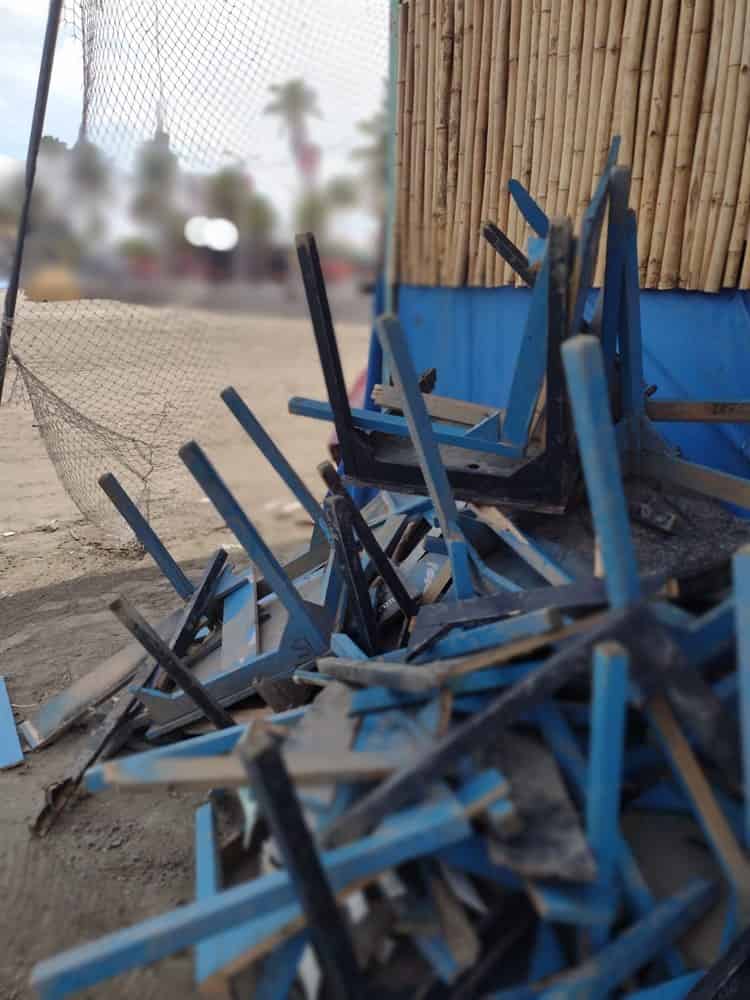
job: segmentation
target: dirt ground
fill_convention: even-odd
[[[127,795],[109,792],[85,799],[43,839],[32,838],[28,826],[41,805],[43,788],[61,777],[83,743],[84,729],[79,727],[46,749],[27,755],[24,765],[0,775],[0,899],[0,999],[29,997],[28,974],[36,961],[189,900],[193,894],[192,814],[199,797],[175,794]],[[60,485],[27,408],[8,407],[0,411],[0,665],[19,721],[33,711],[41,702],[87,672],[124,643],[124,631],[108,610],[108,602],[122,593],[153,620],[176,605],[174,593],[149,562],[87,524]],[[314,468],[323,457],[331,426],[288,415],[287,397],[297,394],[323,398],[323,383],[307,319],[252,317],[252,336],[230,323],[215,345],[230,380],[249,401],[255,412],[317,495],[323,494]],[[269,465],[260,456],[228,414],[212,423],[200,440],[271,544],[282,550],[303,542],[309,530],[299,512],[284,509],[291,499]],[[238,547],[198,490],[185,488],[185,499],[158,522],[164,539],[188,572],[199,573],[203,560],[222,543],[236,559]],[[184,955],[120,978],[82,995],[150,999],[194,996],[191,955]],[[347,379],[353,379],[366,360],[369,330],[365,324],[339,324],[337,331]]]

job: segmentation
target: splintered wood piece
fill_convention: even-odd
[[[510,797],[522,824],[522,831],[516,836],[500,840],[490,835],[490,857],[496,864],[506,866],[522,876],[532,878],[552,878],[576,882],[592,882],[596,879],[597,868],[575,808],[570,800],[552,753],[534,739],[507,731],[498,734],[497,743],[484,759],[497,767],[510,781]]]
[[[109,761],[101,765],[102,779],[108,785],[136,790],[173,785],[191,789],[238,788],[247,786],[247,776],[238,757],[234,755],[192,758],[166,758],[140,763],[137,756]],[[377,781],[393,773],[402,762],[394,756],[365,752],[340,752],[335,755],[307,750],[283,752],[285,763],[296,784],[300,786],[312,786],[314,796],[323,782],[368,782]]]
[[[325,833],[327,843],[340,843],[361,835],[391,812],[410,800],[423,794],[426,783],[438,779],[467,754],[480,749],[531,707],[551,697],[567,682],[588,666],[590,653],[594,646],[606,638],[623,638],[617,633],[628,632],[644,609],[638,608],[604,614],[596,626],[552,656],[538,669],[493,700],[485,709],[454,728],[430,749],[358,802]]]

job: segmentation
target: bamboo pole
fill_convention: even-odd
[[[662,7],[648,123],[643,180],[638,220],[638,250],[640,283],[644,285],[655,213],[661,161],[664,144],[670,88],[670,75],[675,46],[680,4],[680,0],[665,0]]]
[[[419,77],[420,43],[419,23],[420,19],[420,4],[425,0],[410,0],[409,33],[411,40],[410,46],[412,55],[412,72],[413,76],[410,156],[409,163],[410,176],[408,197],[409,201],[408,215],[409,221],[409,281],[415,283],[419,280],[416,269],[419,255],[418,236],[418,217],[416,195],[418,154],[417,153],[417,141],[419,110]]]
[[[529,191],[536,200],[540,202],[541,192],[540,176],[544,163],[543,148],[547,102],[547,91],[549,76],[549,66],[551,34],[551,19],[552,7],[551,0],[540,0],[537,82],[534,103],[532,137],[532,160]]]
[[[581,55],[584,32],[585,12],[585,0],[573,0],[570,21],[570,38],[568,50],[568,66],[565,93],[565,107],[558,187],[555,205],[555,215],[566,215],[569,211],[569,206],[576,130],[577,110],[580,105],[579,96],[581,65]]]
[[[534,121],[536,109],[536,96],[539,79],[539,60],[541,19],[543,0],[533,0],[532,15],[530,62],[528,82],[528,89],[525,110],[524,133],[522,153],[520,181],[528,191],[531,186],[531,182],[534,147]],[[522,226],[522,233],[526,233],[525,222]]]
[[[681,102],[674,176],[672,185],[667,228],[659,282],[659,288],[675,288],[678,283],[682,240],[684,232],[692,161],[700,113],[700,104],[708,51],[712,9],[712,0],[696,0],[692,25],[683,93]]]
[[[613,0],[610,10],[610,14],[604,59],[598,117],[596,131],[593,163],[592,192],[604,168],[609,151],[614,130],[617,87],[618,83],[623,34],[626,12],[626,0]],[[605,240],[600,240],[594,278],[594,283],[598,288],[603,284],[606,253]]]
[[[504,133],[504,108],[506,96],[509,33],[508,28],[509,0],[494,0],[493,7],[491,50],[487,157],[481,215],[483,220],[497,221],[492,215],[497,202],[497,189],[499,182]],[[483,238],[479,244],[480,261],[477,266],[476,282],[488,286],[494,285],[494,252]]]
[[[452,244],[452,254],[455,256],[461,206],[461,194],[464,182],[465,168],[467,154],[466,147],[468,135],[469,110],[470,104],[474,25],[474,0],[465,0],[464,9],[464,29],[462,63],[462,74],[463,80],[461,96],[460,121],[460,132],[458,156],[458,171],[456,195],[454,210]],[[452,274],[454,268],[454,261],[451,259],[450,270]]]
[[[575,220],[577,213],[579,192],[583,170],[589,95],[590,97],[594,38],[596,20],[595,16],[591,16],[590,1],[583,6],[582,17],[584,25],[581,47],[579,82],[572,161],[565,214]]]
[[[653,79],[659,33],[662,0],[651,0],[648,15],[640,75],[636,121],[636,131],[632,163],[630,205],[638,213],[643,182],[647,135],[647,124],[653,84]],[[645,123],[639,128],[637,123]]]
[[[489,109],[494,5],[491,1],[482,3],[483,12],[480,48],[480,59],[477,104],[471,179],[467,279],[473,284],[481,283],[483,279],[478,277],[478,260],[480,256],[480,226],[485,183],[487,134]]]
[[[463,74],[464,20],[464,0],[455,0],[454,9],[453,44],[448,129],[448,161],[446,187],[446,203],[444,227],[445,241],[440,273],[442,284],[448,283],[453,259],[454,220],[456,208],[460,141]]]
[[[454,38],[454,0],[439,0],[440,14],[440,56],[438,62],[438,71],[435,169],[433,186],[434,196],[433,208],[435,240],[433,254],[432,283],[439,284],[443,260],[446,250],[449,125],[450,107],[452,92],[452,69]]]
[[[550,203],[549,196],[549,187],[552,168],[551,156],[554,137],[558,78],[560,62],[561,6],[560,0],[552,0],[550,20],[550,42],[549,46],[543,138],[541,152],[541,164],[536,197],[548,215],[550,210],[554,211],[554,197]]]
[[[518,85],[519,57],[522,11],[522,0],[510,0],[510,25],[508,35],[508,63],[507,96],[505,108],[505,121],[502,148],[502,163],[499,180],[495,216],[499,229],[509,232],[509,221],[510,201],[507,185],[511,176],[514,151],[515,108]],[[495,284],[504,284],[510,282],[510,268],[497,254],[493,254]]]
[[[522,175],[522,162],[524,135],[526,120],[526,106],[529,87],[532,29],[532,17],[528,0],[523,0],[519,5],[520,13],[520,29],[517,80],[514,111],[512,149],[512,162],[509,180],[515,178],[520,180]],[[521,225],[518,211],[510,199],[508,218],[508,235],[514,242],[518,242]],[[506,269],[506,282],[514,283],[515,276],[511,269]]]
[[[694,5],[683,3],[680,7],[678,19],[677,38],[672,73],[671,97],[669,104],[667,128],[662,157],[653,225],[646,270],[646,288],[658,288],[667,231],[674,179],[683,91],[686,80],[686,73],[693,22]]]
[[[612,0],[604,60],[596,138],[593,182],[592,188],[601,174],[607,159],[612,139],[615,120],[615,101],[621,56],[626,9],[626,0]]]
[[[597,0],[592,59],[591,79],[589,92],[583,158],[578,193],[577,218],[580,218],[589,202],[592,191],[595,157],[597,145],[596,141],[601,100],[601,92],[607,46],[610,15],[615,6],[619,8],[622,0]]]
[[[407,228],[405,224],[405,194],[408,190],[404,185],[405,166],[408,162],[408,155],[405,155],[405,131],[407,127],[406,102],[406,81],[409,49],[407,43],[408,21],[408,4],[402,4],[399,8],[399,54],[397,87],[396,160],[397,205],[396,230],[395,268],[397,280],[402,281],[406,279],[403,265]]]
[[[557,55],[555,62],[555,74],[553,98],[553,105],[549,119],[550,129],[550,145],[548,153],[549,168],[547,177],[545,206],[548,214],[554,215],[556,210],[560,179],[562,154],[564,142],[564,131],[570,52],[572,0],[561,0],[558,11]]]
[[[418,19],[416,29],[418,35],[416,69],[416,96],[417,100],[416,145],[413,153],[415,164],[414,190],[413,192],[416,223],[414,230],[414,253],[413,260],[414,280],[421,285],[424,279],[424,269],[423,265],[426,243],[424,208],[426,133],[428,94],[429,21],[429,0],[417,0],[417,15]]]
[[[735,11],[724,101],[721,110],[721,130],[706,235],[701,274],[701,287],[707,291],[718,291],[725,266],[728,235],[721,244],[716,242],[718,223],[724,201],[730,199],[730,213],[725,225],[727,232],[731,231],[731,219],[733,215],[741,169],[741,140],[747,129],[747,121],[742,121],[742,110],[737,105],[739,86],[740,68],[746,48],[746,2],[738,2]],[[735,166],[737,171],[732,186],[727,186],[727,177],[731,153],[735,144],[735,137],[738,143]]]
[[[737,87],[735,107],[730,129],[731,135],[727,167],[723,180],[721,204],[717,212],[716,226],[712,236],[712,247],[704,285],[705,291],[714,292],[720,289],[728,260],[728,251],[735,217],[737,213],[745,150],[747,146],[750,117],[750,26],[745,19],[739,65],[737,69]],[[747,20],[747,11],[743,9],[743,17]]]
[[[422,246],[421,273],[422,284],[431,284],[434,252],[433,215],[433,192],[435,163],[435,78],[437,31],[437,0],[429,0],[428,13],[427,80],[426,84],[425,165],[422,216],[424,231]]]
[[[700,185],[700,194],[696,215],[693,243],[690,254],[688,277],[688,288],[699,289],[712,191],[720,144],[723,106],[729,69],[729,59],[734,21],[738,0],[726,0],[722,29],[721,46],[718,58],[718,73],[703,173]]]
[[[462,285],[466,279],[468,262],[469,232],[471,217],[471,191],[473,175],[473,161],[474,137],[477,114],[482,38],[483,0],[472,0],[471,9],[472,22],[470,68],[470,79],[466,117],[462,124],[462,134],[461,141],[463,160],[459,162],[459,178],[458,221],[454,248],[453,270],[451,276],[451,285]]]
[[[747,245],[750,245],[750,229],[746,229],[745,235],[746,245],[743,263],[740,276],[739,287],[742,289],[750,288],[750,253],[747,248]]]
[[[733,287],[737,285],[750,218],[750,130],[748,130],[745,141],[742,172],[736,209],[728,252],[723,284],[727,287]]]
[[[523,137],[521,149],[520,173],[515,176],[528,191],[531,186],[531,171],[533,159],[534,117],[536,105],[536,91],[538,76],[538,63],[542,0],[533,0],[531,15],[531,29],[529,62],[525,100],[524,104]],[[525,247],[528,235],[528,227],[520,212],[516,210],[514,214],[515,224],[513,240],[520,247]],[[522,283],[514,272],[511,283],[517,286]]]
[[[719,60],[725,13],[725,0],[715,0],[713,11],[708,51],[706,70],[702,92],[700,114],[692,158],[691,170],[680,254],[679,287],[687,287],[689,283],[690,269],[690,260],[694,239],[701,185],[707,151],[711,120],[718,78]]]
[[[649,0],[630,0],[622,41],[622,59],[619,77],[618,103],[616,109],[617,130],[621,137],[620,161],[624,164],[632,167],[634,157],[635,139],[641,66],[645,39]]]

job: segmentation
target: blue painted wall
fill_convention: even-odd
[[[505,405],[530,299],[527,288],[472,289],[428,288],[404,285],[399,288],[399,314],[410,340],[418,371],[434,366],[439,373],[435,393],[500,406]],[[750,293],[726,292],[716,295],[684,292],[644,291],[641,295],[645,377],[649,384],[658,384],[658,398],[750,400]],[[686,457],[738,475],[750,476],[750,425],[697,425],[661,424],[660,429],[664,436],[681,447]]]

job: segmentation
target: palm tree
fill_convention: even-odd
[[[323,189],[313,188],[305,191],[295,209],[295,226],[298,232],[314,232],[321,246],[326,244],[329,226],[332,216],[338,211],[343,211],[354,206],[357,199],[356,186],[351,178],[344,176],[332,177]]]
[[[307,186],[313,186],[316,177],[319,155],[319,149],[308,141],[308,119],[312,116],[321,117],[316,92],[299,77],[280,84],[273,84],[268,88],[273,98],[264,109],[264,113],[277,116],[281,121],[283,129],[288,133],[292,155],[301,178]]]

